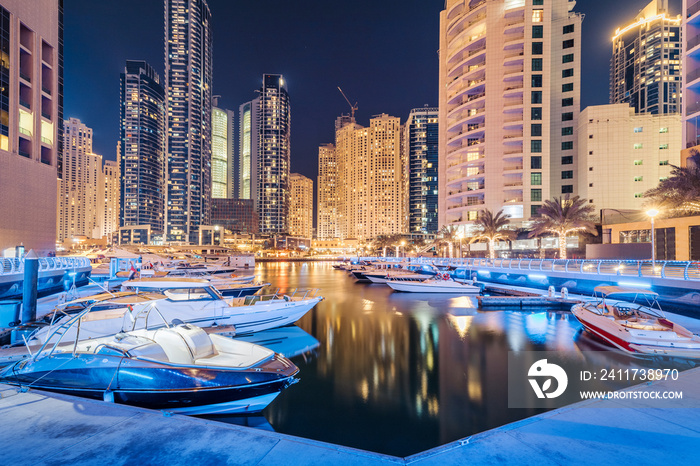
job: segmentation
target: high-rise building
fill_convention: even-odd
[[[234,160],[234,112],[230,110],[220,108],[213,106],[212,112],[212,198],[233,198],[238,197],[237,190],[237,179],[238,167]],[[217,101],[215,97],[215,106]]]
[[[331,239],[340,237],[338,217],[338,168],[335,147],[333,144],[326,144],[319,147],[317,189],[317,237],[320,239]]]
[[[83,124],[79,119],[71,118],[64,123],[64,157],[63,178],[59,182],[58,216],[57,227],[57,241],[62,242],[73,237],[84,236],[91,238],[102,238],[102,233],[105,187],[102,166],[102,156],[92,153],[92,129]]]
[[[166,122],[167,135],[166,142],[166,191],[165,228],[167,241],[198,243],[200,225],[210,224],[211,174],[212,70],[212,45],[211,14],[206,0],[165,0],[165,78],[167,99],[166,104],[167,115]]]
[[[572,11],[575,2],[564,0],[532,1],[518,0],[466,1],[448,0],[440,17],[438,226],[468,224],[476,220],[480,210],[486,208],[495,212],[502,208],[518,225],[536,216],[544,200],[574,192],[577,123],[580,104],[581,25],[582,16]]]
[[[290,201],[289,224],[289,234],[293,236],[297,236],[305,238],[312,238],[313,228],[313,202],[314,198],[313,193],[313,181],[309,178],[297,173],[290,173]]]
[[[341,238],[370,239],[380,235],[402,234],[407,232],[408,226],[406,182],[407,166],[401,145],[401,127],[399,118],[381,114],[371,119],[369,127],[363,127],[355,123],[346,124],[336,133],[336,153],[338,168],[338,209],[339,233]]]
[[[426,107],[413,109],[410,113],[404,129],[404,149],[409,166],[408,185],[408,198],[409,232],[413,234],[435,234],[439,230],[438,219],[438,119],[439,109]]]
[[[580,153],[585,155],[578,159],[578,194],[599,209],[642,210],[644,201],[643,193],[657,186],[660,181],[669,177],[673,165],[678,166],[680,162],[681,140],[681,114],[635,114],[635,110],[625,103],[586,107],[581,113],[578,132]]]
[[[108,236],[119,230],[120,194],[120,169],[117,161],[106,160],[104,164],[103,169],[103,176],[105,187],[102,227],[101,237]]]
[[[242,104],[239,108],[239,134],[238,173],[236,177],[235,191],[239,199],[252,199],[257,206],[258,180],[258,176],[257,167],[258,163],[259,125],[259,105],[260,99],[256,98],[249,102]]]
[[[683,88],[682,92],[683,137],[684,148],[700,150],[700,134],[700,0],[683,0],[683,16],[682,35],[686,39],[682,41],[682,77]],[[689,149],[684,156],[690,155]]]
[[[610,90],[610,103],[627,103],[634,108],[637,113],[667,114],[680,112],[682,84],[681,79],[681,15],[671,17],[667,0],[653,0],[637,14],[631,24],[617,29],[612,40],[613,49],[611,63]]]
[[[250,199],[227,198],[225,199],[214,198],[212,201],[212,225],[221,227],[234,233],[254,234],[258,233],[258,216],[254,206],[254,201]]]
[[[39,0],[32,2],[20,0],[3,0],[0,9],[0,164],[0,218],[4,219],[0,224],[0,251],[23,244],[27,250],[31,248],[43,254],[55,249],[56,239],[56,221],[57,191],[47,187],[56,187],[57,169],[61,161],[62,97],[62,0]]]
[[[290,103],[286,83],[282,75],[270,74],[265,74],[260,92],[258,111],[258,122],[259,126],[257,170],[257,208],[259,216],[259,227],[261,233],[270,234],[287,233],[289,229],[288,221],[290,196],[289,189],[290,157]]]
[[[120,76],[121,91],[119,172],[121,176],[119,221],[120,226],[150,225],[154,234],[162,234],[164,230],[165,202],[165,112],[164,89],[157,74],[151,66],[144,61],[127,60],[125,70]]]

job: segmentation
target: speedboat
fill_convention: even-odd
[[[399,267],[394,267],[381,269],[381,268],[371,272],[365,272],[364,275],[367,279],[373,283],[386,283],[391,280],[397,278],[406,281],[422,281],[436,275],[438,271],[433,265],[407,265],[404,269],[403,264],[399,264]]]
[[[571,311],[587,331],[615,347],[634,355],[663,356],[685,358],[700,358],[700,336],[694,334],[682,326],[667,319],[658,302],[658,294],[652,291],[616,286],[599,286],[594,289],[596,300],[574,305]],[[631,302],[616,299],[633,297]]]
[[[253,295],[265,286],[269,286],[271,283],[242,283],[225,278],[221,278],[209,276],[207,277],[191,277],[207,281],[212,285],[225,297],[239,297]],[[147,291],[162,291],[163,289],[160,284],[165,284],[166,289],[170,280],[180,281],[183,277],[171,276],[165,277],[157,277],[145,279],[135,279],[122,284],[122,290]]]
[[[206,414],[254,413],[262,410],[285,388],[296,381],[297,367],[285,357],[261,346],[216,335],[209,335],[200,327],[175,321],[169,324],[164,320],[158,329],[135,329],[107,337],[79,341],[65,345],[64,338],[74,327],[78,333],[93,310],[91,306],[55,327],[41,348],[27,359],[15,363],[0,372],[0,382],[26,389],[32,388],[176,413],[197,415]]]
[[[81,338],[97,338],[112,335],[131,327],[133,323],[138,323],[135,329],[153,326],[148,317],[155,312],[161,314],[168,322],[174,319],[204,327],[233,327],[237,335],[293,324],[324,298],[317,296],[318,290],[295,290],[288,294],[254,295],[237,298],[224,298],[209,281],[196,279],[153,279],[153,284],[141,278],[137,286],[142,286],[146,289],[160,289],[161,293],[145,292],[148,299],[135,304],[113,303],[110,294],[103,294],[97,299],[90,297],[67,303],[66,306],[78,307],[81,301],[95,301],[94,310],[81,321]],[[44,327],[38,329],[31,337],[29,344],[35,344],[34,339],[41,343],[45,342],[51,327]],[[52,322],[61,324],[72,316],[59,313],[52,318]],[[68,328],[63,341],[74,341],[77,335],[74,328]],[[123,284],[128,288],[132,281],[128,281]]]
[[[428,279],[421,281],[403,280],[399,278],[387,281],[386,284],[394,290],[404,292],[429,293],[460,294],[463,295],[478,295],[481,291],[481,287],[474,285],[472,281],[466,282],[457,282],[446,276],[439,275],[432,279]]]

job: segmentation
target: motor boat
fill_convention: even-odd
[[[571,311],[587,331],[615,347],[633,355],[661,356],[685,358],[700,358],[700,336],[694,334],[682,326],[667,319],[658,302],[658,294],[652,291],[616,286],[599,286],[594,289],[595,300],[574,305]],[[633,297],[632,301],[619,301],[619,299]]]
[[[431,265],[418,265],[398,264],[400,265],[388,268],[378,268],[371,272],[365,272],[364,275],[367,279],[373,283],[387,283],[387,281],[397,278],[406,281],[422,281],[438,273],[437,269]]]
[[[397,278],[386,282],[386,284],[394,290],[404,292],[427,293],[460,294],[461,295],[476,295],[480,293],[482,288],[470,281],[458,282],[451,279],[446,275],[439,274],[434,278],[426,279],[422,281],[404,280]]]
[[[254,413],[263,410],[285,388],[296,381],[295,376],[299,370],[289,359],[261,346],[216,335],[209,335],[200,327],[175,321],[169,324],[165,319],[157,329],[134,329],[107,337],[82,340],[67,344],[63,341],[73,327],[78,334],[92,312],[93,305],[54,327],[41,348],[27,359],[15,363],[0,372],[0,382],[27,389],[32,388],[176,413],[197,415],[210,414]]]
[[[131,327],[133,323],[138,323],[135,329],[152,327],[148,317],[155,312],[164,316],[166,321],[176,319],[203,327],[233,327],[237,335],[265,330],[292,324],[298,320],[324,298],[317,296],[318,290],[295,290],[287,294],[254,295],[237,298],[224,298],[209,281],[198,279],[153,279],[153,284],[142,278],[137,285],[146,289],[160,289],[161,293],[147,292],[143,294],[148,298],[138,303],[114,303],[109,293],[102,294],[99,298],[89,297],[67,303],[67,307],[78,307],[82,301],[94,301],[93,311],[81,320],[81,338],[97,338],[112,335]],[[51,327],[44,327],[39,329],[30,337],[29,344],[44,343]],[[59,309],[59,313],[52,318],[54,324],[61,324],[72,316],[62,315]],[[63,341],[72,341],[78,336],[73,328],[68,328]],[[130,280],[123,284],[127,287],[133,285]]]
[[[224,278],[220,278],[213,276],[205,277],[191,277],[206,280],[211,284],[225,297],[239,297],[252,295],[256,293],[265,286],[269,286],[271,283],[242,283]],[[144,279],[135,279],[121,285],[121,290],[126,291],[131,290],[154,291],[158,292],[163,290],[159,284],[165,283],[166,287],[169,280],[179,281],[183,277],[171,276],[165,277],[156,277]]]

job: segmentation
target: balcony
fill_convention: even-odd
[[[22,71],[20,71],[19,74],[20,78],[21,78],[30,83],[31,83],[31,77],[26,73]]]
[[[467,86],[461,87],[454,91],[449,93],[447,98],[449,102],[449,100],[458,95],[470,90],[483,83],[485,83],[485,78],[478,78],[480,79],[467,80],[466,85]],[[452,83],[448,85],[448,89],[451,87]]]
[[[700,34],[695,36],[687,41],[687,51],[691,50],[699,45],[700,45]]]
[[[696,14],[700,9],[700,1],[697,2],[691,6],[687,7],[687,17],[689,18]]]
[[[459,204],[450,206],[447,207],[447,210],[461,209],[462,208],[475,206],[479,205],[483,205],[485,203],[484,200],[475,198],[468,198],[467,202],[463,202]]]
[[[51,91],[50,89],[43,86],[42,87],[42,91],[47,94],[50,95],[51,95]]]
[[[523,165],[506,165],[503,170],[504,172],[509,171],[518,171],[523,170]]]
[[[524,68],[523,67],[519,67],[519,68],[508,69],[504,71],[504,76],[507,76],[524,72]]]
[[[31,104],[27,101],[26,101],[21,98],[19,98],[19,102],[21,106],[25,107],[27,109],[31,110]]]
[[[28,129],[21,127],[19,127],[19,131],[20,133],[29,137],[32,137],[32,131]]]

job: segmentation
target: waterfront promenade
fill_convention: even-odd
[[[301,465],[341,464],[368,465],[411,464],[415,465],[512,464],[563,465],[589,463],[617,465],[622,464],[648,465],[670,463],[677,465],[696,464],[700,447],[700,392],[700,367],[682,373],[672,385],[662,382],[633,387],[637,390],[682,389],[684,396],[677,408],[662,409],[650,407],[641,401],[586,401],[529,418],[404,458],[394,457],[277,433],[178,415],[165,415],[161,412],[31,390],[20,394],[14,387],[0,385],[0,443],[6,464],[63,464],[86,465],[170,464]]]

